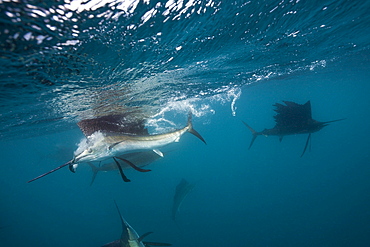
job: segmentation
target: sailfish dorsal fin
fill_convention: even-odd
[[[123,134],[142,135],[146,135],[149,133],[145,127],[145,120],[142,118],[138,118],[130,117],[129,114],[121,114],[119,115],[109,115],[91,119],[87,119],[79,121],[77,124],[86,137],[90,136],[95,132],[99,131],[103,133],[118,133]]]
[[[311,107],[310,101],[308,101],[304,104],[299,104],[294,102],[288,101],[282,101],[286,104],[285,105],[278,103],[274,104],[275,108],[274,110],[277,114],[274,117],[276,124],[276,126],[284,126],[285,128],[291,126],[300,126],[308,124],[306,123],[312,120]]]

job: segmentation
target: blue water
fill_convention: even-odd
[[[370,32],[370,1],[112,1],[102,1],[101,8],[94,0],[81,4],[68,0],[55,2],[25,1],[0,1],[0,152],[2,159],[0,170],[0,246],[99,246],[119,238],[121,233],[121,224],[114,203],[115,199],[124,217],[139,234],[154,231],[145,240],[171,243],[176,247],[204,246],[370,246],[370,141],[370,100]],[[193,111],[194,128],[208,141],[206,146],[191,134],[185,134],[164,158],[150,165],[151,172],[143,173],[132,170],[125,172],[132,182],[124,183],[117,172],[100,173],[91,187],[92,171],[82,164],[74,175],[66,167],[29,185],[27,181],[70,160],[83,136],[76,123],[83,119],[139,108],[148,118],[147,125],[151,133],[160,133],[185,126],[188,109]],[[286,136],[280,144],[277,137],[258,137],[250,151],[248,147],[252,136],[241,120],[246,122],[258,131],[273,127],[273,104],[284,100],[304,103],[311,99],[313,119],[327,121],[342,118],[347,120],[333,123],[312,135],[311,150],[300,158],[307,135]],[[171,218],[172,201],[176,186],[184,178],[196,186],[182,204],[175,223]]]

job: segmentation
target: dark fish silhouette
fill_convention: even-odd
[[[128,224],[122,216],[116,202],[115,203],[116,207],[118,211],[121,221],[122,225],[122,231],[121,238],[118,240],[109,243],[102,246],[103,247],[139,247],[160,246],[170,246],[173,244],[165,243],[149,242],[143,241],[143,238],[152,233],[153,232],[150,232],[146,233],[139,237],[139,236],[135,230]]]
[[[151,150],[157,153],[158,155],[163,156],[163,153],[157,149],[174,142],[178,142],[183,134],[187,132],[191,133],[205,143],[206,143],[202,136],[193,128],[192,121],[192,113],[189,111],[187,125],[181,129],[176,130],[171,132],[162,134],[150,135],[145,127],[143,118],[138,118],[134,121],[128,121],[128,114],[106,116],[94,119],[81,120],[78,125],[87,138],[87,145],[82,150],[76,149],[80,152],[75,152],[73,159],[64,164],[37,177],[28,181],[28,183],[34,181],[58,170],[66,166],[74,173],[79,163],[86,163],[94,161],[100,161],[112,158],[116,164],[120,172],[122,179],[126,182],[131,182],[124,174],[118,160],[121,160],[136,170],[142,172],[148,172],[149,170],[140,168],[128,160],[120,157],[122,155],[127,153],[138,152],[145,150]]]
[[[191,184],[184,179],[182,179],[178,185],[177,184],[175,194],[173,199],[172,214],[172,219],[175,220],[177,212],[178,212],[180,207],[182,203],[186,197],[193,189],[195,185]]]
[[[283,101],[285,105],[278,103],[274,104],[275,108],[277,108],[273,110],[277,113],[274,117],[276,123],[273,129],[265,129],[261,132],[257,132],[246,123],[243,120],[243,122],[252,133],[253,135],[249,148],[251,148],[256,138],[260,135],[271,136],[278,136],[281,142],[285,135],[308,134],[308,137],[303,151],[301,157],[303,156],[306,150],[311,138],[311,134],[320,130],[324,127],[328,125],[329,123],[344,120],[344,119],[333,120],[331,121],[322,122],[312,119],[311,108],[311,104],[309,100],[304,104],[299,104],[289,101]]]

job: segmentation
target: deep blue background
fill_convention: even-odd
[[[175,247],[262,246],[370,246],[370,141],[370,69],[370,1],[335,0],[305,1],[187,1],[129,1],[134,4],[129,14],[120,9],[121,0],[93,10],[82,4],[81,11],[65,6],[70,2],[29,0],[20,3],[7,1],[0,3],[0,246],[99,246],[119,238],[122,226],[114,204],[115,199],[124,217],[141,234],[154,230],[145,240],[172,243]],[[142,173],[132,170],[125,172],[132,182],[124,183],[117,172],[99,173],[91,187],[91,168],[82,164],[74,175],[66,167],[29,185],[27,181],[70,160],[83,135],[75,123],[82,119],[120,112],[123,107],[146,107],[151,115],[160,112],[148,125],[156,134],[163,126],[167,130],[185,125],[189,105],[194,111],[194,127],[207,141],[207,146],[190,134],[185,134],[179,142],[167,148],[172,150],[162,159],[149,166],[152,172]],[[288,136],[280,143],[277,137],[258,137],[250,151],[248,147],[252,136],[241,120],[246,122],[258,131],[274,126],[272,105],[283,100],[304,103],[311,99],[313,119],[327,121],[343,118],[347,120],[333,123],[312,135],[312,149],[300,158],[307,135]],[[176,186],[184,178],[196,186],[183,203],[175,223],[171,218],[172,202]]]
[[[69,160],[82,135],[78,129],[29,139],[0,142],[2,162],[0,173],[1,221],[0,240],[3,246],[98,246],[118,238],[121,232],[120,222],[113,201],[117,201],[125,218],[140,234],[150,231],[155,231],[146,240],[168,242],[176,246],[366,246],[370,245],[369,144],[369,61],[365,53],[329,64],[326,68],[282,80],[269,81],[250,87],[244,87],[240,98],[236,102],[236,117],[232,116],[229,103],[209,102],[215,111],[213,115],[194,119],[194,125],[207,141],[207,146],[187,133],[165,158],[151,165],[151,173],[125,172],[132,182],[124,183],[116,172],[98,174],[95,184],[89,186],[91,174],[89,166],[81,166],[75,175],[64,169],[28,185],[27,180]],[[258,137],[251,150],[247,150],[252,135],[240,120],[246,121],[257,130],[274,127],[272,103],[289,100],[301,103],[311,100],[313,117],[320,121],[342,118],[348,119],[330,125],[312,136],[312,150],[299,158],[306,139],[305,135],[287,136],[280,144],[277,137]],[[177,216],[177,225],[171,219],[171,207],[175,188],[183,177],[197,185],[184,202]],[[178,122],[186,120],[179,117]]]

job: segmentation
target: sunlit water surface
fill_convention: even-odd
[[[155,231],[145,239],[149,241],[167,242],[180,246],[370,246],[369,181],[369,93],[370,1],[193,1],[123,1],[8,1],[0,0],[0,126],[1,180],[0,246],[100,246],[121,237],[121,225],[114,204],[116,200],[124,216],[140,234]],[[151,173],[142,173],[132,170],[125,173],[133,181],[125,184],[117,172],[99,173],[92,187],[90,166],[82,165],[74,175],[66,168],[28,185],[26,181],[70,160],[83,136],[76,123],[83,119],[129,111],[138,112],[147,119],[147,126],[151,133],[161,133],[185,126],[189,109],[194,113],[194,127],[206,139],[208,146],[186,133],[178,143],[169,147],[165,157],[150,165]],[[251,150],[247,150],[252,135],[240,120],[246,121],[258,131],[274,126],[272,104],[286,99],[302,104],[311,99],[313,118],[323,122],[346,117],[342,122],[333,123],[312,136],[311,150],[300,158],[307,136],[302,135],[285,137],[281,143],[274,137],[258,137]],[[172,201],[176,186],[184,177],[196,187],[185,199],[174,223],[171,218]]]

